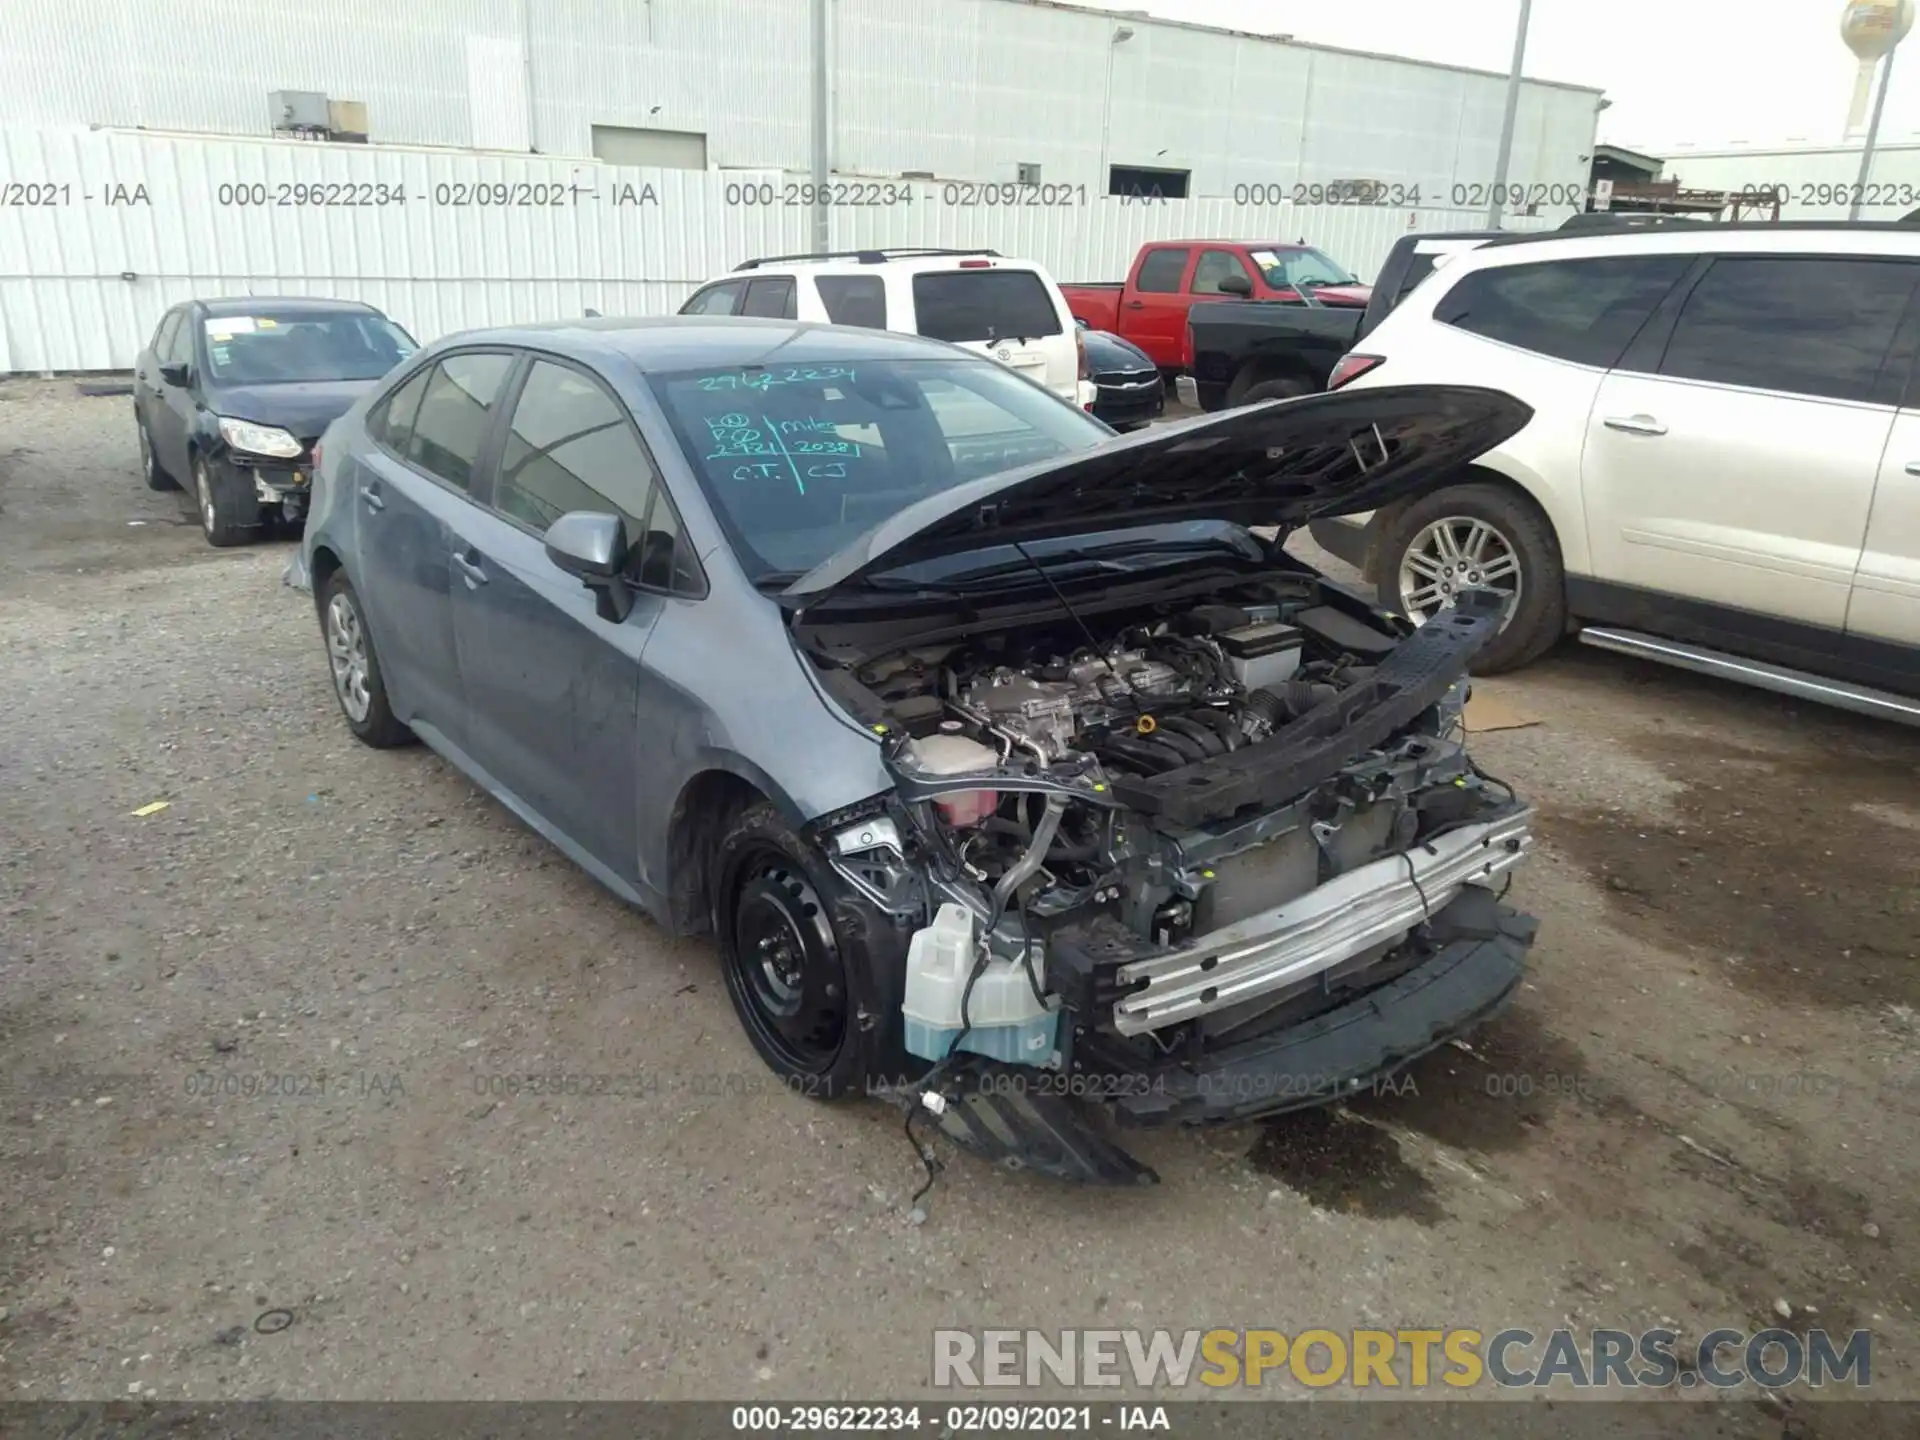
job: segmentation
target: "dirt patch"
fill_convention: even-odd
[[[1403,1156],[1398,1141],[1387,1131],[1336,1108],[1326,1107],[1290,1114],[1269,1123],[1247,1158],[1255,1169],[1282,1183],[1322,1209],[1377,1218],[1411,1219],[1429,1227],[1447,1218],[1430,1180]]]
[[[1653,733],[1623,739],[1626,749],[1663,766],[1681,786],[1673,800],[1674,822],[1654,822],[1625,810],[1542,811],[1541,829],[1548,842],[1578,862],[1604,891],[1619,923],[1629,934],[1668,946],[1677,939],[1722,961],[1737,984],[1770,997],[1825,1006],[1920,1004],[1920,866],[1908,830],[1885,817],[1920,810],[1920,763],[1894,739],[1880,755],[1767,752],[1691,735]]]
[[[1355,1111],[1416,1130],[1447,1146],[1492,1155],[1526,1145],[1562,1103],[1581,1096],[1592,1098],[1599,1090],[1579,1048],[1546,1028],[1529,1008],[1516,1005],[1462,1041],[1445,1045],[1416,1061],[1404,1073],[1352,1104]]]

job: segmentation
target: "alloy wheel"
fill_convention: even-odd
[[[1451,607],[1462,589],[1489,588],[1507,596],[1504,625],[1510,621],[1521,597],[1523,582],[1518,550],[1513,540],[1487,521],[1458,514],[1433,521],[1415,535],[1402,556],[1399,573],[1399,594],[1402,611],[1416,623],[1423,623],[1439,611]]]
[[[366,721],[371,709],[368,651],[365,632],[356,608],[345,593],[336,593],[328,604],[326,630],[327,648],[337,695],[349,719],[357,724]]]

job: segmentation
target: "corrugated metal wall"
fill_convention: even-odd
[[[531,146],[543,154],[590,155],[593,124],[705,133],[715,166],[801,170],[808,166],[808,0],[332,0],[318,9],[308,0],[5,0],[0,59],[0,126],[92,125],[266,136],[269,91],[309,90],[366,103],[372,140],[384,144],[484,147],[525,126],[504,111],[531,110]],[[930,172],[945,178],[1013,179],[1019,162],[1041,163],[1046,181],[1097,184],[1104,162],[1191,169],[1194,194],[1221,196],[1243,183],[1367,177],[1425,184],[1433,191],[1492,178],[1505,78],[1063,6],[996,0],[831,0],[835,168],[858,173]],[[1596,90],[1530,82],[1523,87],[1511,179],[1539,183],[1584,183],[1599,98]],[[525,76],[517,90],[506,81],[516,46]]]
[[[698,284],[748,257],[810,249],[808,208],[781,203],[796,178],[774,172],[728,174],[620,168],[589,162],[443,151],[130,133],[15,129],[0,133],[0,175],[31,189],[20,197],[53,202],[0,206],[0,371],[128,369],[165,308],[192,295],[310,294],[369,300],[423,339],[476,326],[576,315],[590,307],[609,314],[669,313]],[[942,205],[940,183],[919,182],[912,203],[834,211],[835,248],[887,245],[984,246],[1036,259],[1064,280],[1119,279],[1142,240],[1207,235],[1307,239],[1370,280],[1395,238],[1409,230],[1477,226],[1479,213],[1370,207],[1237,206],[1225,199],[1139,204],[1110,199],[1052,208]],[[298,203],[316,187],[333,199],[389,200],[352,206]]]

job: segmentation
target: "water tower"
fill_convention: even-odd
[[[1859,135],[1866,124],[1868,99],[1873,86],[1875,68],[1890,54],[1911,29],[1914,17],[1913,0],[1848,0],[1844,7],[1840,27],[1842,39],[1860,62],[1845,132],[1849,138]]]

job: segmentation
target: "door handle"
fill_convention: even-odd
[[[1136,298],[1135,300],[1128,302],[1128,308],[1135,309],[1141,309],[1145,308],[1145,302]]]
[[[1920,461],[1911,461],[1906,463],[1904,467],[1905,473],[1911,476],[1920,476]]]
[[[370,509],[377,512],[384,509],[386,503],[376,487],[369,485],[364,485],[359,488],[359,496]]]
[[[465,552],[455,551],[451,557],[452,564],[461,574],[470,588],[475,588],[488,582],[488,577],[484,569],[477,559],[468,558],[470,553],[477,555],[477,552]]]
[[[1627,433],[1652,436],[1659,436],[1667,433],[1667,427],[1653,417],[1642,413],[1629,416],[1619,416],[1607,417],[1602,421],[1606,427]]]

